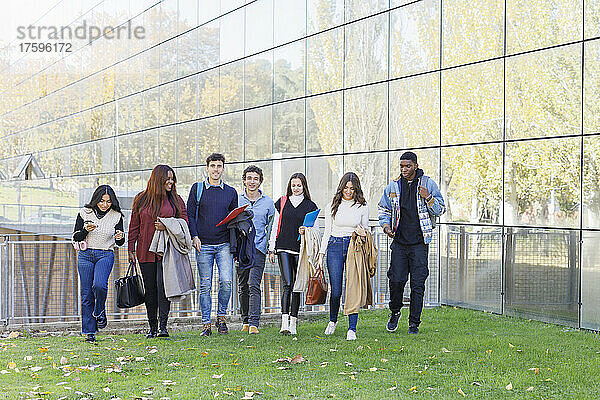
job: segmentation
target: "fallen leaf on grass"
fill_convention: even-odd
[[[299,354],[290,360],[290,364],[296,364],[301,363],[306,361],[307,360],[303,358],[302,354]]]
[[[383,358],[382,357],[381,362],[387,363],[385,362],[387,362],[390,360]]]
[[[16,363],[15,363],[11,361],[11,362],[8,363],[7,366],[8,369],[16,369],[17,366]]]
[[[534,372],[536,375],[539,374],[539,370],[540,372],[539,368],[530,368],[529,371],[534,371]]]
[[[12,331],[14,332],[10,332],[8,336],[8,339],[14,339],[20,336],[21,334],[21,332],[17,331]]]
[[[37,350],[41,353],[44,353],[48,351],[48,348],[44,347],[41,347]]]
[[[389,391],[393,391],[397,389],[397,386],[394,386],[387,389]]]
[[[43,367],[36,366],[34,367],[30,367],[30,370],[33,372],[37,372],[43,369]]]
[[[153,354],[159,351],[156,349],[152,349],[150,350],[149,351],[150,354]]]
[[[533,388],[535,387],[531,386],[527,388],[526,391],[532,391],[535,389]]]
[[[216,379],[220,379],[222,378],[224,374],[214,374],[213,373],[212,378]]]
[[[516,347],[509,342],[508,344],[510,348],[513,348]]]
[[[10,373],[10,372],[6,370],[2,370],[1,369],[0,374],[4,375],[2,374],[6,374]]]
[[[410,388],[409,391],[409,392],[416,391],[417,387],[418,386],[414,386]]]
[[[369,370],[370,372],[374,372],[378,370],[378,368],[374,367],[373,367],[369,368]]]
[[[26,361],[30,361],[34,358],[31,356],[25,356],[24,359]]]
[[[466,397],[466,395],[462,390],[460,387],[458,390],[458,393],[462,395],[464,397]]]
[[[491,351],[493,350],[490,349],[486,350],[487,355],[488,354],[491,354],[493,352]]]
[[[471,383],[471,385],[476,386],[482,386],[482,384],[478,382],[475,381]]]
[[[349,367],[347,366],[353,366],[353,364],[349,362],[345,362],[345,366]]]
[[[66,357],[62,356],[60,359],[60,364],[63,365],[67,364],[68,363],[68,359]]]
[[[444,347],[440,350],[445,353],[449,353],[452,352]]]
[[[322,362],[320,365],[320,367],[325,367],[329,365],[329,363],[327,362]]]
[[[104,386],[103,391],[107,393],[110,392],[110,388],[106,387],[105,388]]]
[[[511,382],[506,386],[506,390],[512,390],[513,388],[512,382]]]

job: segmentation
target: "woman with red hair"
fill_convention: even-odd
[[[138,261],[141,269],[145,290],[145,302],[150,330],[146,336],[147,338],[162,337],[168,337],[167,322],[170,309],[170,302],[165,296],[161,256],[149,251],[149,249],[155,230],[162,231],[166,228],[157,218],[182,218],[188,220],[184,200],[177,194],[176,187],[177,180],[174,170],[166,165],[158,165],[153,169],[145,190],[141,192],[134,198],[128,236],[129,262]],[[157,309],[159,315],[157,320]]]

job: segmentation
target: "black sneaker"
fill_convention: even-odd
[[[216,326],[219,334],[228,334],[228,328],[225,321],[225,316],[218,316],[217,319]]]
[[[388,332],[394,332],[397,330],[398,324],[399,318],[400,320],[401,312],[399,311],[397,312],[392,312],[390,315],[386,328]]]
[[[97,327],[98,329],[102,329],[106,327],[107,325],[107,320],[106,313],[104,312],[99,316],[95,317],[95,318],[97,322]]]
[[[209,322],[208,324],[204,324],[203,329],[200,335],[200,336],[207,337],[211,335],[212,333],[211,329],[211,325]]]
[[[152,338],[156,338],[157,336],[157,331],[154,329],[150,329],[150,331],[146,334],[146,338],[150,339]]]
[[[87,334],[85,340],[85,342],[89,342],[91,343],[96,342],[96,339],[95,334]]]
[[[408,334],[419,334],[419,332],[418,325],[412,324],[410,326],[409,324]]]
[[[166,328],[162,328],[158,334],[157,333],[157,337],[162,338],[170,337],[169,336],[169,334]]]

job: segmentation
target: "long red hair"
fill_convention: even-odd
[[[176,211],[174,216],[179,217],[184,212],[181,207],[176,189],[176,184],[177,180],[176,175],[173,169],[167,165],[162,165],[158,164],[152,171],[145,190],[137,195],[134,199],[132,207],[133,212],[139,213],[144,209],[148,208],[153,218],[157,218],[165,198],[169,201]],[[172,173],[174,182],[170,192],[165,191],[165,183],[168,178],[168,172]]]

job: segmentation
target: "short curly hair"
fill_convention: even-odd
[[[251,172],[256,173],[259,175],[259,180],[261,184],[263,181],[263,173],[262,169],[255,165],[249,165],[243,172],[242,177],[242,181],[245,181],[247,173]]]
[[[225,166],[225,158],[223,154],[217,153],[212,153],[212,154],[208,156],[206,160],[206,164],[207,166],[209,165],[211,161],[221,161]]]

